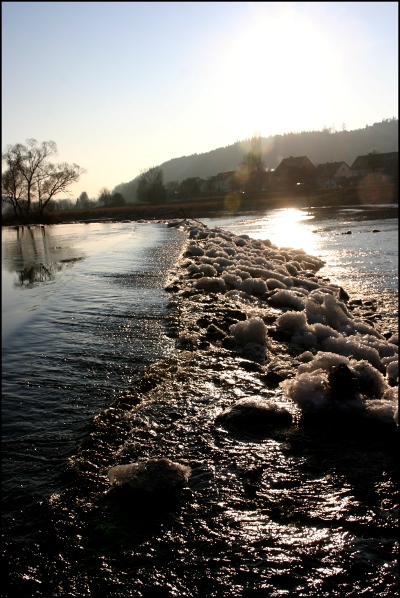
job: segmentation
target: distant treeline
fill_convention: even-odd
[[[289,194],[284,191],[247,194],[240,197],[234,195],[209,197],[190,200],[169,201],[151,205],[138,203],[115,207],[101,206],[49,212],[37,217],[32,213],[29,223],[34,224],[56,224],[64,222],[86,222],[103,220],[107,221],[136,220],[142,219],[150,220],[182,218],[199,219],[225,215],[256,213],[263,214],[268,209],[295,207],[293,208],[326,207],[352,205],[373,205],[393,203],[398,203],[398,189],[383,185],[380,189],[376,189],[373,198],[365,187],[342,189],[311,190],[309,194],[304,194],[303,189],[297,189],[295,193]],[[12,213],[2,214],[2,227],[22,224]]]
[[[345,161],[350,167],[358,155],[365,155],[371,152],[383,153],[387,152],[398,151],[398,118],[391,118],[361,129],[350,131],[345,130],[345,124],[342,131],[336,131],[330,128],[325,128],[321,131],[306,131],[299,133],[291,133],[261,138],[264,165],[270,169],[275,169],[283,159],[292,156],[307,156],[315,166],[328,162]],[[201,154],[195,154],[172,159],[158,166],[163,170],[164,183],[175,181],[180,182],[190,177],[198,177],[206,179],[219,173],[237,169],[243,158],[251,149],[251,138]],[[127,203],[133,203],[137,201],[136,194],[139,176],[127,183],[122,183],[115,187],[113,193],[121,193]]]

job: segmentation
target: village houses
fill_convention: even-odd
[[[329,162],[315,166],[306,156],[284,158],[275,170],[267,170],[263,173],[261,191],[292,189],[303,185],[319,189],[332,189],[362,184],[366,176],[373,174],[383,183],[398,181],[398,152],[390,152],[388,153],[374,153],[358,156],[350,167],[345,161]],[[199,185],[202,192],[226,193],[231,192],[244,192],[249,189],[249,182],[242,182],[236,171],[230,170],[210,177],[206,180],[197,179]]]

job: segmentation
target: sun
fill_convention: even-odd
[[[226,103],[226,108],[231,114],[233,123],[239,134],[249,138],[256,129],[265,137],[283,131],[295,131],[308,130],[307,123],[322,121],[317,128],[324,126],[324,116],[327,112],[327,103],[333,102],[337,92],[331,82],[337,78],[340,53],[333,46],[317,22],[306,15],[300,17],[291,10],[290,6],[286,6],[278,13],[271,15],[262,10],[249,16],[249,21],[243,25],[239,35],[229,41],[222,52],[220,72],[226,89],[234,89]]]

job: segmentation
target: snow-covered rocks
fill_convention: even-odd
[[[250,318],[250,320],[240,321],[235,324],[231,325],[230,330],[231,333],[234,337],[238,345],[243,346],[247,345],[248,343],[252,343],[261,345],[265,345],[267,334],[267,329],[263,321],[259,318]]]
[[[381,420],[385,422],[393,422],[396,410],[397,400],[397,392],[389,384],[383,375],[367,361],[351,359],[334,353],[324,352],[319,352],[308,361],[299,366],[296,376],[281,383],[281,386],[287,397],[294,401],[301,409],[303,413],[333,413],[352,414],[356,413]]]
[[[280,378],[287,372],[288,379],[281,384],[285,394],[304,412],[323,410],[351,411],[384,420],[395,417],[394,408],[395,386],[398,382],[398,335],[393,333],[381,333],[359,307],[360,300],[350,301],[345,290],[316,275],[325,262],[298,249],[276,247],[271,242],[252,239],[247,235],[237,235],[217,227],[210,228],[198,222],[179,221],[179,226],[187,228],[189,238],[185,258],[181,263],[181,278],[182,297],[210,297],[209,314],[217,305],[219,316],[208,321],[205,333],[197,328],[196,335],[230,351],[235,351],[243,357],[263,364],[267,372],[266,380]],[[286,344],[293,359],[303,351],[305,358],[296,372],[294,364],[269,371],[266,359],[273,360],[276,356],[271,349],[273,342]],[[229,324],[221,313],[228,304],[239,307],[246,317]],[[200,348],[206,344],[199,341],[196,346]]]
[[[134,463],[123,465],[118,465],[110,468],[107,475],[113,487],[128,488],[133,491],[150,492],[166,491],[178,489],[183,487],[187,484],[191,471],[189,467],[169,460],[165,458],[154,458],[142,463]]]

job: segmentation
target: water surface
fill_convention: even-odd
[[[349,596],[388,597],[397,594],[397,464],[392,438],[376,430],[299,428],[276,430],[266,436],[231,431],[216,423],[216,416],[240,397],[272,398],[292,410],[280,389],[266,385],[260,365],[228,353],[216,345],[202,351],[176,350],[168,319],[172,310],[179,333],[202,318],[224,317],[224,309],[206,295],[193,304],[180,301],[164,291],[168,273],[180,255],[185,237],[181,230],[154,223],[98,224],[3,230],[3,535],[6,596],[193,596],[307,596],[312,597]],[[397,329],[397,213],[390,207],[384,214],[358,209],[333,211],[319,210],[274,211],[261,217],[212,219],[209,223],[281,245],[301,247],[327,261],[322,273],[345,287],[353,298],[373,299],[383,314],[382,326]],[[115,464],[132,462],[160,455],[191,466],[190,487],[175,501],[118,501],[109,492],[107,469]],[[286,347],[275,342],[273,358],[288,359]]]

